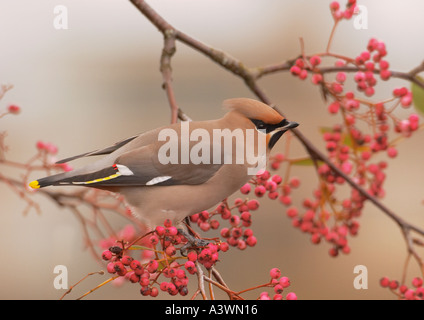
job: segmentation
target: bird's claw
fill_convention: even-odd
[[[212,242],[210,240],[200,239],[193,236],[189,234],[183,230],[182,229],[178,229],[178,232],[184,236],[187,240],[188,241],[185,245],[181,247],[180,251],[183,256],[186,256],[186,252],[188,248],[195,247],[204,247],[208,245],[208,244]]]

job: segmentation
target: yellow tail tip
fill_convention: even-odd
[[[36,180],[35,180],[31,182],[30,181],[29,185],[31,188],[36,189],[40,188],[39,182]]]

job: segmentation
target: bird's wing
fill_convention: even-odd
[[[113,165],[105,167],[94,172],[87,173],[65,177],[55,182],[55,185],[78,185],[96,187],[114,187],[137,186],[150,186],[159,185],[163,186],[170,185],[195,185],[205,183],[218,171],[222,164],[161,164],[157,157],[158,147],[154,144],[145,146],[128,151],[120,155],[115,161]]]
[[[139,136],[140,135],[135,135],[135,136],[122,140],[118,142],[111,146],[93,151],[66,158],[56,162],[58,164],[66,163],[74,160],[77,159],[84,157],[92,156],[109,154],[115,151],[125,145]]]

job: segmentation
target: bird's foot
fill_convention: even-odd
[[[192,235],[188,233],[184,230],[182,229],[178,229],[178,232],[184,236],[187,240],[188,242],[183,246],[182,246],[180,250],[182,255],[185,256],[186,256],[186,252],[188,248],[195,247],[204,247],[213,241],[197,238]]]

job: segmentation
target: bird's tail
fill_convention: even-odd
[[[35,180],[29,183],[29,186],[34,189],[36,189],[54,185],[58,185],[62,181],[68,176],[66,173],[62,173],[58,174]]]

